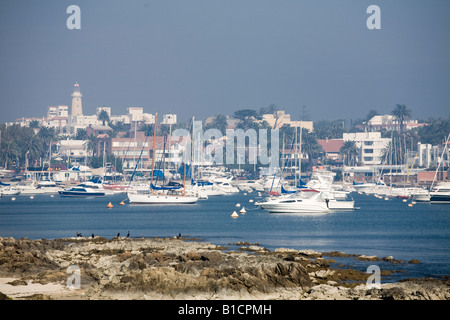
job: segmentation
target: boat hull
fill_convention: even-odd
[[[330,200],[328,204],[328,208],[331,210],[354,210],[354,201],[346,201],[334,200]]]
[[[430,200],[430,194],[428,193],[425,193],[421,194],[416,194],[412,195],[412,199],[415,201],[420,202],[429,202]]]
[[[318,213],[316,214],[322,213],[326,213],[330,211],[326,206],[326,204],[321,205],[313,204],[307,204],[301,203],[303,204],[297,203],[291,204],[273,203],[275,204],[267,203],[262,203],[261,208],[271,213]]]
[[[450,194],[440,195],[442,194],[431,194],[430,197],[430,202],[433,204],[450,204]]]
[[[84,192],[66,191],[59,191],[60,196],[63,197],[101,197],[105,196],[105,193],[101,192]]]
[[[198,201],[198,197],[192,196],[173,195],[157,194],[132,194],[128,194],[129,202],[132,204],[194,204]]]

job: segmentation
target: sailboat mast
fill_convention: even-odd
[[[185,180],[186,176],[186,153],[185,151],[184,158],[184,162],[183,177],[183,196],[185,196],[185,192],[186,178]]]
[[[300,125],[300,130],[299,153],[298,155],[299,159],[299,180],[297,185],[300,186],[301,184],[301,176],[302,170],[301,170],[302,148],[302,128]]]
[[[155,144],[156,138],[157,120],[157,112],[155,115],[154,133],[153,141],[152,154],[152,165],[151,180],[151,184],[153,184],[154,167],[155,157],[155,148],[156,148]]]

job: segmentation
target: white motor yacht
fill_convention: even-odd
[[[59,193],[61,197],[88,197],[101,196],[105,196],[105,194],[102,190],[96,189],[94,189],[80,185],[64,190],[60,190]]]
[[[46,180],[41,180],[43,181],[39,181],[37,185],[37,189],[42,189],[39,191],[43,191],[43,193],[48,194],[57,194],[60,190],[61,192],[62,188],[58,187],[54,181]]]
[[[322,194],[323,199],[324,197],[329,209],[332,210],[354,210],[355,201],[354,200],[349,193],[345,198],[339,197],[338,198],[334,196],[333,192],[329,192],[323,191]]]
[[[308,213],[319,214],[326,213],[330,212],[326,199],[321,192],[316,190],[306,189],[291,195],[272,198],[264,202],[257,203],[263,209],[269,212],[274,213]]]
[[[430,202],[433,204],[450,204],[450,182],[441,182],[433,188],[430,192]]]
[[[231,184],[229,179],[219,179],[221,178],[217,179],[214,182],[219,189],[227,194],[238,193],[239,191],[239,189]]]
[[[212,196],[222,196],[226,194],[226,192],[219,188],[215,183],[207,181],[202,181],[192,180],[191,183],[192,191],[197,192],[202,195],[207,197]]]
[[[414,201],[421,202],[429,202],[430,200],[430,194],[429,190],[423,189],[418,189],[412,193],[411,196]]]
[[[3,196],[10,196],[19,195],[21,193],[20,190],[14,187],[6,187],[1,189],[0,190],[0,194]]]
[[[24,185],[25,184],[20,184],[15,187],[19,190],[22,195],[32,195],[41,194],[45,193],[45,190],[42,188],[37,188],[37,184],[36,186],[34,182],[33,183]]]

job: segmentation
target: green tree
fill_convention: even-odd
[[[254,127],[254,123],[258,116],[258,112],[254,110],[250,109],[241,109],[243,110],[238,110],[233,113],[233,115],[235,118],[240,120],[236,127],[240,129],[246,130],[250,128]]]
[[[86,129],[81,128],[77,130],[76,137],[77,140],[87,140],[87,134]]]
[[[222,114],[217,114],[219,115],[216,115],[213,121],[210,125],[208,125],[206,129],[207,129],[211,128],[220,130],[224,136],[226,133],[227,125],[228,125],[226,116]]]
[[[420,137],[420,142],[426,144],[438,145],[443,142],[446,138],[450,131],[450,116],[446,118],[437,118],[439,119],[430,118],[425,124],[425,125],[417,129],[417,132]]]
[[[313,163],[313,159],[318,157],[323,151],[323,150],[322,146],[318,143],[316,135],[312,132],[306,129],[304,129],[302,133],[302,153],[306,153],[308,156],[308,166],[311,170]]]
[[[401,104],[397,104],[395,108],[391,113],[394,117],[395,119],[399,121],[400,129],[400,133],[403,134],[404,130],[404,122],[405,122],[407,118],[411,116],[412,111],[405,106],[407,105]]]
[[[23,156],[28,158],[30,164],[34,161],[32,160],[37,160],[40,158],[44,151],[43,144],[40,138],[36,135],[35,135],[30,139],[28,140],[22,152]]]
[[[86,151],[91,153],[91,160],[97,152],[97,144],[98,140],[96,136],[93,134],[89,135],[84,143],[84,147]]]
[[[318,139],[327,139],[325,138],[334,139],[342,139],[343,134],[345,130],[343,122],[343,120],[335,120],[331,121],[327,120],[323,120],[316,122],[314,126],[314,131]]]
[[[98,113],[97,118],[100,121],[102,121],[102,125],[105,126],[106,122],[109,122],[110,120],[110,118],[108,112],[106,110],[102,110]]]
[[[12,163],[17,159],[20,153],[20,150],[17,144],[17,143],[12,140],[8,140],[6,141],[2,141],[1,146],[0,163],[4,164],[5,169],[6,168],[11,168]]]
[[[162,124],[159,126],[159,130],[158,134],[161,136],[168,136],[170,132],[170,125],[166,124]]]
[[[356,160],[359,153],[359,149],[357,147],[355,142],[353,141],[345,141],[343,145],[340,150],[340,152],[344,157],[344,163],[349,166],[353,166],[357,164]]]
[[[140,131],[144,131],[145,136],[153,136],[154,134],[154,124],[144,124],[137,130]]]
[[[29,127],[32,128],[39,128],[40,126],[39,121],[37,120],[32,120],[31,122],[30,120]]]
[[[242,121],[250,118],[254,118],[259,115],[258,114],[255,110],[249,109],[242,109],[234,112],[233,115],[234,117]]]
[[[37,135],[40,140],[41,140],[42,146],[42,158],[47,159],[48,159],[49,155],[48,154],[52,142],[56,141],[56,133],[54,128],[52,127],[41,127]]]

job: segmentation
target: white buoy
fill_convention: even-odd
[[[247,193],[242,194],[245,195],[247,195]]]
[[[12,197],[11,200],[14,201],[17,199],[14,197]]]
[[[385,197],[384,200],[389,200],[389,198],[387,197]]]
[[[231,217],[235,218],[240,216],[235,212],[237,211],[234,211],[231,215]]]
[[[240,207],[241,206],[238,202],[236,205],[236,207]]]
[[[239,212],[243,214],[247,213],[246,212],[245,208],[243,207]]]
[[[416,201],[415,201],[410,202],[414,205],[415,203],[416,205]]]
[[[50,197],[54,197],[53,193],[51,196],[50,194]]]
[[[251,203],[255,201],[253,199],[249,199],[250,204]]]
[[[410,207],[413,207],[413,204],[411,203],[407,205]]]
[[[34,199],[34,196],[30,196],[30,199]]]
[[[405,199],[401,200],[404,202],[407,202],[407,200]]]

